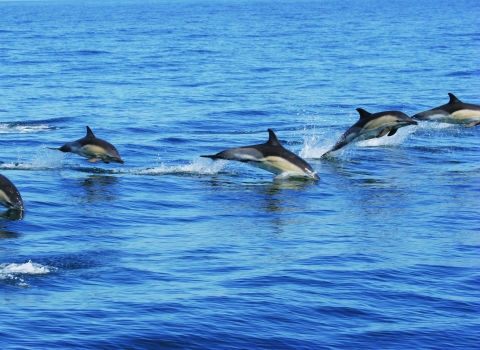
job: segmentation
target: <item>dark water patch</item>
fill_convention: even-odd
[[[79,50],[72,53],[75,55],[86,56],[90,56],[101,55],[110,54],[110,52],[101,50]]]
[[[271,67],[262,67],[260,68],[255,68],[251,69],[252,72],[257,73],[267,73],[279,71],[285,68]]]
[[[114,174],[118,174],[122,172],[122,170],[114,169],[105,169],[97,167],[85,167],[74,165],[72,165],[68,167],[71,171],[72,170],[84,173],[99,174],[110,174],[108,175]]]
[[[183,144],[191,142],[191,140],[189,139],[180,138],[170,137],[171,138],[160,139],[161,142],[176,144]]]
[[[269,116],[272,114],[268,111],[260,110],[225,110],[227,111],[223,111],[208,113],[207,115],[208,117],[229,116]]]
[[[189,50],[185,51],[185,53],[190,54],[197,54],[202,55],[206,54],[210,55],[213,54],[217,54],[218,52],[216,51],[204,49],[198,49],[194,50]]]
[[[42,256],[37,257],[35,260],[43,265],[50,266],[63,270],[75,270],[92,269],[111,264],[113,260],[117,259],[119,252],[114,250],[103,250],[96,250],[58,254]]]
[[[188,83],[184,83],[176,85],[174,86],[190,88],[201,87],[209,86],[213,85],[218,84],[218,81],[210,82],[202,82]],[[194,103],[198,103],[198,101],[190,99],[187,98],[186,101]],[[212,102],[216,102],[213,100],[209,101]]]
[[[22,237],[22,234],[18,232],[10,231],[4,229],[7,228],[0,225],[0,240],[9,239],[16,239]],[[1,247],[0,249],[1,251]]]
[[[475,70],[471,71],[463,71],[451,72],[444,75],[447,77],[478,77],[480,74],[480,70]]]
[[[13,221],[22,220],[25,216],[25,210],[9,209],[8,210],[1,212],[0,210],[0,222],[7,221]]]

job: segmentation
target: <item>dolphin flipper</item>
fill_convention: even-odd
[[[91,163],[95,163],[103,160],[100,158],[89,158],[91,159],[86,160]],[[104,162],[107,163],[108,165],[108,162]]]
[[[388,134],[388,136],[392,136],[396,133],[398,129],[391,129],[391,130]]]
[[[375,137],[379,138],[384,136],[388,134],[391,130],[390,128],[386,128],[384,129]]]

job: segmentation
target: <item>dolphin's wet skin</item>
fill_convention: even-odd
[[[400,127],[419,124],[400,111],[389,111],[374,113],[370,113],[360,108],[356,108],[360,115],[359,121],[349,128],[342,136],[332,149],[323,154],[322,157],[343,147],[355,140],[364,140],[382,137],[386,135],[393,136]]]
[[[99,138],[95,137],[91,129],[87,125],[87,134],[85,137],[75,141],[66,143],[66,144],[59,148],[51,148],[49,149],[59,150],[63,152],[68,152],[75,153],[87,158],[89,162],[93,163],[101,161],[105,163],[115,162],[123,164],[125,163],[121,158],[116,148],[108,142]]]
[[[219,159],[231,160],[249,163],[254,166],[260,168],[278,175],[285,173],[299,174],[315,180],[319,180],[319,176],[305,160],[286,149],[281,145],[274,132],[268,128],[269,138],[267,142],[263,144],[228,149],[213,155],[202,155],[201,157],[209,158],[214,160]]]
[[[451,93],[448,93],[450,99],[448,103],[426,111],[415,114],[411,119],[425,120],[458,124],[466,124],[466,127],[472,127],[480,124],[480,106],[478,105],[465,103],[459,100],[456,96]]]

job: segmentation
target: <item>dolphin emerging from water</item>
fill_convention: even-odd
[[[0,174],[0,204],[6,207],[11,209],[24,210],[24,206],[22,198],[18,190],[15,186],[9,179],[4,176]]]
[[[268,128],[269,138],[267,142],[263,144],[228,149],[213,155],[203,155],[200,157],[206,157],[214,160],[219,159],[233,160],[248,163],[259,168],[263,169],[278,175],[284,173],[288,173],[297,174],[308,177],[315,180],[320,180],[317,174],[307,162],[295,154],[286,149],[281,145],[274,132]]]
[[[124,163],[115,147],[111,144],[103,140],[96,137],[88,126],[86,126],[87,134],[84,138],[71,142],[69,142],[59,148],[49,148],[52,149],[59,150],[63,152],[70,152],[78,154],[84,157],[88,158],[88,162],[94,163],[102,160],[104,163],[117,162],[123,164]]]
[[[382,137],[388,134],[388,136],[393,136],[399,128],[410,125],[417,125],[418,123],[403,113],[398,111],[389,111],[374,113],[370,113],[360,108],[356,108],[360,115],[359,121],[349,128],[342,136],[332,149],[322,155],[322,157],[345,146],[356,139],[363,140]]]
[[[437,121],[442,122],[458,124],[467,124],[466,127],[472,127],[480,124],[480,107],[479,105],[463,103],[456,97],[452,93],[448,93],[450,99],[448,103],[443,105],[417,114],[412,117],[413,119]]]

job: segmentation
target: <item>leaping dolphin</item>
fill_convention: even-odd
[[[448,93],[450,99],[448,103],[443,105],[417,114],[412,117],[413,119],[434,121],[458,124],[466,124],[467,128],[475,126],[480,124],[480,105],[468,104],[461,101],[451,93]]]
[[[0,174],[0,204],[6,207],[11,209],[24,210],[24,206],[22,198],[18,190],[15,186],[9,179],[4,176]]]
[[[268,128],[269,138],[267,142],[263,144],[228,149],[213,155],[203,155],[200,157],[206,157],[215,160],[220,159],[233,160],[248,163],[259,168],[263,169],[278,175],[284,173],[292,173],[301,175],[316,180],[320,180],[317,174],[307,162],[295,154],[286,149],[281,145],[274,132]]]
[[[356,139],[363,140],[382,137],[388,134],[388,136],[393,136],[399,128],[410,125],[417,125],[418,123],[403,113],[398,111],[389,111],[374,113],[370,113],[361,108],[356,108],[360,115],[359,121],[349,128],[342,136],[332,149],[323,154],[322,157],[345,146]]]
[[[85,137],[75,141],[66,143],[66,144],[59,148],[51,148],[49,149],[59,150],[63,152],[70,152],[78,154],[84,157],[88,158],[88,162],[94,163],[102,160],[104,163],[117,162],[123,164],[125,163],[121,158],[117,150],[113,145],[106,141],[96,137],[88,126],[86,126],[87,134]]]

